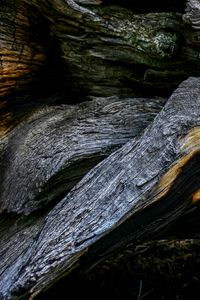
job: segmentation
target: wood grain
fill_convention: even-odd
[[[48,213],[37,217],[32,216],[20,221],[18,229],[8,221],[12,238],[8,239],[8,243],[3,242],[4,249],[21,240],[20,236],[23,232],[24,240],[21,252],[14,261],[9,259],[9,251],[4,254],[4,271],[1,278],[1,292],[4,297],[10,295],[14,298],[25,293],[30,293],[34,295],[45,289],[56,280],[76,267],[83,261],[85,267],[91,267],[117,249],[122,247],[131,241],[141,241],[161,235],[176,222],[185,215],[199,214],[199,207],[197,202],[192,201],[192,195],[199,187],[199,181],[195,177],[189,182],[189,178],[198,171],[199,157],[199,152],[193,155],[193,148],[191,140],[190,147],[185,147],[186,142],[191,135],[191,130],[195,132],[199,125],[200,106],[199,95],[199,78],[191,78],[181,84],[168,101],[162,110],[137,142],[133,141],[128,143],[108,157],[95,167]],[[181,170],[169,185],[163,183],[163,177],[181,160]],[[159,197],[161,190],[167,188],[168,192]],[[28,223],[33,234],[27,233]],[[196,143],[193,147],[197,150]],[[5,259],[8,263],[6,268]],[[185,155],[188,159],[184,160]],[[83,255],[84,259],[80,260]]]

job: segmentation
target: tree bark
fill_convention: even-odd
[[[137,11],[131,3],[126,6],[110,5],[110,1],[86,0],[63,0],[43,1],[13,0],[0,3],[0,55],[1,59],[0,94],[0,211],[1,215],[0,224],[0,299],[16,299],[36,296],[53,284],[61,277],[75,271],[92,269],[95,265],[132,243],[136,245],[141,242],[172,235],[176,237],[182,234],[187,237],[199,230],[199,212],[200,189],[198,178],[200,143],[200,78],[191,77],[181,83],[168,100],[168,95],[184,79],[190,76],[198,76],[200,71],[199,56],[199,4],[194,0],[188,1],[185,14],[177,3],[168,11]]]
[[[132,240],[139,241],[156,237],[168,228],[175,233],[177,227],[173,228],[173,224],[185,218],[190,218],[192,224],[191,229],[198,227],[199,204],[199,184],[198,179],[188,180],[198,172],[199,148],[199,117],[200,113],[199,100],[199,80],[191,78],[182,84],[169,100],[163,109],[144,133],[137,143],[133,141],[125,145],[95,167],[48,213],[43,214],[36,218],[36,215],[15,220],[16,216],[11,220],[4,222],[8,224],[1,248],[11,250],[4,253],[5,257],[2,261],[4,269],[1,281],[1,292],[4,297],[10,296],[15,297],[28,293],[35,295],[40,292],[62,275],[78,266],[80,258],[84,255],[84,267],[90,267],[115,250],[124,246]],[[21,246],[16,258],[14,259],[12,248],[12,242],[18,242]],[[16,230],[16,223],[21,223]],[[5,239],[11,235],[6,244]],[[23,244],[20,238],[14,236],[23,237]]]
[[[0,211],[29,214],[34,211],[43,208],[52,201],[57,201],[72,188],[89,169],[110,154],[116,149],[132,139],[136,140],[150,123],[161,109],[166,100],[162,98],[154,99],[145,99],[141,98],[127,99],[122,100],[115,96],[108,98],[96,98],[88,102],[85,102],[75,106],[67,105],[47,107],[38,110],[9,133],[1,142],[1,153],[0,164],[1,168],[0,207]],[[29,175],[24,177],[25,173]]]
[[[184,79],[192,75],[198,75],[200,67],[198,57],[199,53],[197,37],[194,45],[189,42],[193,39],[194,30],[187,24],[188,14],[183,18],[181,12],[154,12],[146,14],[136,14],[131,9],[106,5],[108,1],[103,1],[103,5],[99,5],[99,1],[79,1],[80,6],[71,0],[37,1],[14,0],[9,2],[11,6],[5,1],[1,3],[2,8],[1,39],[2,47],[1,51],[2,65],[1,93],[3,96],[10,91],[10,87],[19,89],[31,80],[38,78],[33,74],[39,69],[41,73],[41,64],[46,64],[51,70],[52,64],[55,72],[55,62],[60,69],[56,71],[63,89],[71,92],[74,98],[76,94],[90,94],[104,96],[110,96],[115,94],[124,95],[137,93],[145,87],[162,92],[171,91]],[[83,8],[80,4],[91,3],[89,8]],[[18,14],[15,13],[16,5]],[[55,76],[50,79],[55,81]]]

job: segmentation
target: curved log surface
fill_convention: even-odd
[[[46,205],[53,200],[58,199],[72,187],[92,166],[107,156],[113,151],[127,142],[132,138],[139,136],[142,132],[151,122],[164,105],[165,99],[125,99],[121,100],[117,97],[113,97],[107,98],[97,98],[91,101],[74,106],[67,105],[46,107],[33,114],[29,118],[14,129],[2,142],[2,152],[0,161],[1,169],[0,206],[0,211],[12,212],[29,214],[35,210]]]
[[[1,142],[1,158],[0,162],[1,168],[1,230],[0,234],[1,254],[0,266],[2,277],[7,278],[6,273],[10,274],[10,270],[19,257],[23,257],[40,232],[47,214],[50,210],[87,171],[117,148],[131,139],[136,139],[153,119],[165,103],[165,99],[120,99],[114,96],[109,98],[95,98],[88,102],[75,106],[66,105],[47,107],[38,110],[8,134]],[[13,247],[18,250],[13,254]]]
[[[35,295],[46,288],[61,276],[79,265],[80,257],[84,256],[83,262],[86,267],[90,267],[116,249],[121,247],[133,240],[137,241],[152,238],[159,235],[181,217],[189,214],[194,222],[193,227],[198,226],[197,218],[199,214],[199,183],[197,178],[199,155],[199,130],[200,108],[199,88],[200,80],[196,78],[191,78],[181,84],[152,123],[137,142],[129,142],[91,170],[72,190],[68,195],[53,208],[42,222],[37,221],[33,226],[37,227],[34,238],[31,242],[25,239],[24,246],[21,253],[8,268],[4,265],[5,270],[2,274],[0,290],[3,298],[10,297],[14,299],[27,293]],[[12,228],[11,235],[14,231],[16,236],[9,240],[7,245],[12,241],[17,242],[19,233],[16,229]],[[30,240],[30,234],[23,228],[23,236],[27,234]],[[9,259],[7,252],[4,256]],[[4,250],[6,244],[4,240]],[[26,243],[30,243],[28,247]]]

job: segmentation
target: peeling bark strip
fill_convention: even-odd
[[[23,252],[10,264],[5,252],[3,257],[7,260],[7,268],[4,262],[5,271],[1,274],[0,289],[3,299],[11,298],[15,299],[27,293],[35,295],[45,289],[61,276],[69,272],[80,264],[87,269],[116,249],[122,247],[131,241],[140,241],[161,235],[166,228],[173,229],[173,224],[189,214],[192,220],[198,220],[199,210],[198,201],[194,201],[194,195],[200,187],[197,173],[199,169],[200,157],[200,145],[198,140],[200,121],[200,78],[190,78],[181,84],[168,101],[164,107],[136,144],[134,141],[128,143],[91,170],[73,189],[67,196],[54,207],[44,220],[34,222],[39,229],[33,240],[23,248]],[[19,233],[11,229],[12,240],[20,240]],[[168,173],[176,174],[168,181]],[[80,259],[84,254],[84,260]]]

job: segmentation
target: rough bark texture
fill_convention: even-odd
[[[80,6],[73,9],[72,1],[65,2],[72,7],[65,6],[63,1],[56,1],[51,2],[54,9],[46,9],[46,14],[47,18],[52,20],[49,25],[51,32],[55,35],[62,54],[62,59],[65,66],[64,71],[66,79],[70,86],[71,91],[74,96],[77,92],[108,96],[113,94],[124,95],[138,93],[138,85],[141,90],[143,87],[156,89],[160,92],[170,90],[181,82],[185,78],[192,74],[199,74],[199,61],[197,60],[198,50],[186,42],[192,33],[191,28],[182,22],[182,14],[178,12],[166,12],[142,14],[135,14],[132,10],[116,6],[104,6],[108,2],[104,0],[101,6],[98,5],[100,1],[89,1],[93,4],[90,9],[82,14],[82,10]],[[41,2],[35,2],[36,7],[41,8]],[[82,4],[86,1],[78,1]]]
[[[86,102],[76,106],[65,105],[48,107],[41,109],[15,128],[2,142],[1,146],[2,150],[0,162],[1,166],[0,211],[30,214],[33,211],[45,206],[51,201],[60,199],[89,169],[116,149],[124,144],[132,138],[139,136],[160,110],[165,102],[165,99],[125,99],[121,100],[115,96],[108,98],[96,98],[92,101]]]
[[[198,1],[188,1],[185,13],[176,2],[169,9],[139,11],[129,2],[121,8],[122,2],[108,1],[88,0],[63,0],[43,1],[14,0],[0,2],[0,42],[1,71],[0,82],[0,227],[0,299],[16,299],[36,296],[63,276],[75,271],[91,269],[101,261],[117,252],[131,242],[134,246],[140,242],[169,235],[187,234],[199,232],[199,212],[200,189],[198,177],[200,157],[200,78],[191,77],[181,83],[169,99],[158,97],[161,93],[166,96],[186,77],[200,75],[199,50],[199,23],[200,7]]]
[[[20,247],[21,256],[17,251],[17,256],[10,266],[6,265],[5,261],[10,264],[9,252],[13,260],[12,242],[17,241],[12,232],[16,230],[16,220],[14,227],[10,225],[10,233],[12,237],[7,242],[3,241],[4,249],[9,247],[10,251],[5,252],[5,257],[2,261],[5,270],[2,275],[1,286],[1,292],[4,297],[10,294],[21,295],[27,291],[36,294],[45,288],[61,275],[71,270],[77,265],[80,258],[85,253],[84,263],[88,268],[109,253],[133,240],[141,240],[152,238],[157,235],[185,214],[199,216],[198,193],[199,182],[194,178],[189,182],[190,176],[198,170],[200,101],[199,96],[199,79],[191,78],[182,84],[169,100],[165,106],[145,132],[137,143],[129,142],[91,170],[74,188],[71,192],[50,211],[45,218],[38,217],[33,225],[32,217],[24,219],[14,235],[23,236],[23,243]],[[195,217],[193,226],[198,226],[195,222]],[[8,237],[8,228],[5,236]],[[18,237],[18,242],[22,242]],[[176,192],[178,187],[179,193]]]
[[[60,70],[57,74],[61,85],[75,96],[77,94],[93,94],[103,96],[110,96],[114,94],[123,95],[138,93],[143,87],[156,89],[161,92],[170,91],[189,75],[198,75],[200,68],[198,57],[200,51],[188,41],[193,34],[193,30],[182,19],[182,14],[178,11],[140,14],[136,14],[132,9],[107,5],[110,1],[103,1],[102,5],[97,1],[89,1],[90,7],[86,9],[81,5],[89,3],[86,1],[79,1],[79,5],[71,1],[56,0],[52,1],[37,1],[14,0],[9,2],[3,1],[1,5],[2,9],[1,38],[3,42],[1,51],[2,63],[2,82],[6,80],[6,86],[2,85],[1,90],[2,96],[10,90],[10,86],[17,88],[35,78],[33,72],[41,68],[41,64],[47,61],[47,65],[59,65]],[[45,52],[46,56],[41,54]],[[28,71],[28,79],[26,74]]]

